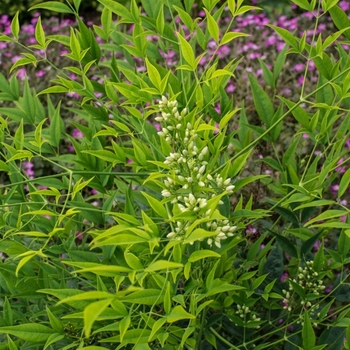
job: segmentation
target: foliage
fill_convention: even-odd
[[[219,6],[216,0],[203,0],[204,16],[194,20],[189,14],[195,1],[142,2],[142,9],[133,0],[127,6],[111,0],[98,0],[102,7],[101,26],[87,27],[78,16],[80,0],[73,0],[73,7],[52,1],[35,7],[75,15],[78,24],[65,35],[47,35],[39,17],[34,33],[36,42],[28,47],[19,41],[20,26],[17,14],[13,19],[9,31],[0,35],[0,41],[20,45],[23,56],[12,64],[9,74],[29,65],[48,65],[57,72],[50,86],[36,91],[30,79],[0,74],[0,98],[9,104],[0,108],[1,138],[0,168],[5,174],[0,201],[1,234],[0,292],[3,298],[0,320],[0,339],[11,349],[253,349],[324,349],[328,344],[334,349],[349,348],[350,325],[348,271],[350,240],[347,203],[350,173],[347,169],[349,128],[348,97],[349,58],[342,44],[349,43],[349,19],[335,1],[311,2],[300,0],[294,2],[315,16],[315,33],[320,19],[328,13],[337,27],[332,35],[325,37],[313,35],[312,42],[279,26],[269,25],[287,43],[270,68],[260,59],[266,92],[255,74],[246,75],[256,116],[253,123],[244,104],[238,106],[225,89],[235,75],[239,62],[235,59],[224,62],[217,53],[222,46],[248,35],[232,29],[237,16],[258,9],[230,0]],[[300,56],[307,68],[313,62],[318,72],[316,87],[310,91],[306,85],[309,72],[305,70],[300,96],[295,100],[280,95],[277,86],[287,55]],[[63,45],[68,64],[61,70],[47,55],[50,45]],[[163,52],[173,51],[179,61],[170,66]],[[224,13],[230,18],[225,27],[219,27],[217,21]],[[330,196],[329,186],[337,180],[336,199]],[[70,122],[81,137],[70,136],[67,126]],[[269,150],[255,161],[254,155],[267,145]],[[340,59],[325,50],[334,44]],[[66,93],[76,94],[76,100],[67,103]],[[41,176],[32,171],[39,163],[43,169]],[[207,47],[212,41],[216,45],[212,53]],[[68,153],[67,138],[71,142],[72,152]],[[289,130],[297,130],[293,136],[285,136]],[[234,119],[239,128],[229,127]],[[64,118],[72,113],[76,120]]]

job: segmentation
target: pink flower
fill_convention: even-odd
[[[297,85],[302,86],[304,82],[304,76],[299,76],[297,81]]]
[[[282,283],[288,281],[289,275],[287,272],[284,272],[281,277],[280,279],[280,283],[281,281]]]
[[[17,77],[21,80],[24,80],[26,76],[26,72],[25,68],[21,68],[17,73]]]
[[[84,138],[84,134],[78,129],[74,129],[73,133],[72,134],[73,137],[76,138]]]
[[[232,84],[229,84],[226,89],[226,92],[231,93],[235,91],[236,90],[236,86]]]
[[[299,72],[304,70],[305,66],[304,64],[300,63],[298,64],[296,64],[293,68],[293,70]]]
[[[346,168],[343,166],[339,166],[339,167],[335,169],[335,171],[340,173],[344,173],[346,172]],[[337,163],[337,165],[339,165],[343,163],[344,162],[344,158],[341,158]]]
[[[344,11],[348,11],[350,9],[350,5],[348,1],[344,0],[343,0],[338,3],[338,4],[340,8]]]
[[[34,76],[38,77],[42,77],[47,73],[43,70],[40,70],[34,74],[36,75]]]

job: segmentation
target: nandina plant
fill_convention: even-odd
[[[233,58],[224,64],[216,52],[223,46],[248,34],[232,31],[236,16],[258,9],[238,1],[203,0],[204,17],[193,20],[190,14],[195,1],[140,2],[132,1],[126,5],[110,0],[98,0],[103,7],[100,26],[87,27],[78,16],[80,1],[74,0],[73,5],[49,2],[32,7],[74,15],[77,22],[68,35],[46,35],[41,20],[37,20],[34,46],[26,47],[19,40],[20,27],[17,15],[12,19],[11,33],[1,35],[0,40],[22,46],[24,56],[14,63],[9,72],[30,64],[47,64],[58,73],[50,85],[37,93],[28,79],[1,77],[2,94],[13,106],[1,109],[1,170],[6,173],[1,199],[1,291],[3,298],[0,336],[9,349],[180,349],[299,349],[323,349],[329,344],[340,349],[349,330],[347,296],[350,290],[347,283],[350,242],[346,202],[350,174],[346,167],[348,150],[346,143],[348,136],[347,94],[348,58],[341,45],[337,43],[338,62],[325,51],[343,35],[349,36],[345,12],[333,1],[295,3],[314,15],[316,32],[319,18],[329,14],[338,28],[324,40],[314,36],[311,42],[280,27],[271,26],[286,43],[272,71],[261,61],[265,83],[274,88],[265,92],[254,74],[247,75],[259,125],[253,124],[244,106],[237,106],[225,89],[240,63]],[[301,96],[290,100],[279,96],[276,87],[287,54],[305,59],[307,68],[313,61],[319,73],[317,85],[308,95],[304,93],[309,72],[305,70]],[[45,53],[52,44],[63,45],[70,64],[60,70]],[[178,63],[169,68],[166,54],[172,51]],[[337,200],[331,198],[328,187],[337,181]],[[216,23],[223,13],[231,19],[222,27]],[[206,48],[209,41],[217,44],[214,53]],[[254,158],[261,149],[267,149],[268,154]],[[74,137],[70,136],[67,125],[76,129]],[[42,168],[42,175],[36,176],[36,167]],[[67,102],[66,93],[77,99]],[[205,58],[206,66],[199,64]]]

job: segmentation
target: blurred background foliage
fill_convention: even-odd
[[[19,10],[21,13],[21,21],[30,20],[34,13],[34,11],[28,12],[28,9],[33,6],[40,3],[46,2],[48,0],[0,0],[0,15],[6,14],[12,16]],[[277,15],[287,15],[291,13],[290,0],[245,0],[245,5],[255,5],[260,6],[269,17],[273,17]],[[80,7],[80,13],[90,15],[99,10],[99,4],[97,0],[82,0]],[[197,11],[201,10],[203,1],[199,0],[193,2],[197,4]],[[125,4],[130,0],[114,0],[119,3]],[[49,16],[53,13],[45,12],[44,11],[43,15]],[[64,3],[66,3],[66,0],[55,0]],[[67,0],[71,3],[72,3],[72,0]],[[141,4],[141,0],[137,0],[139,1]],[[222,2],[221,0],[218,5]],[[182,0],[177,0],[182,2]]]

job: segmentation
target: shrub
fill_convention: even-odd
[[[237,60],[224,61],[218,54],[220,47],[248,35],[239,31],[232,31],[234,20],[238,15],[257,8],[242,6],[242,1],[230,1],[219,6],[216,0],[203,1],[205,16],[194,21],[188,14],[194,2],[143,2],[145,16],[134,0],[127,6],[108,0],[98,0],[103,7],[100,26],[87,27],[78,16],[79,0],[74,0],[74,9],[52,2],[35,6],[75,15],[78,23],[67,35],[46,36],[41,20],[37,20],[34,45],[28,48],[18,40],[20,27],[17,15],[13,18],[10,31],[0,36],[1,42],[18,44],[26,52],[11,66],[11,72],[26,65],[48,65],[57,72],[51,86],[36,91],[30,80],[1,75],[1,98],[9,104],[0,108],[2,141],[0,168],[5,174],[1,198],[1,238],[0,291],[3,296],[0,337],[10,348],[149,349],[280,349],[348,347],[349,321],[347,270],[350,245],[347,200],[350,172],[346,169],[349,116],[347,111],[349,59],[338,38],[342,35],[349,39],[345,12],[334,3],[324,1],[317,9],[304,1],[294,1],[315,16],[315,33],[319,19],[329,13],[339,30],[325,38],[313,36],[311,42],[278,26],[271,26],[288,45],[277,56],[272,70],[261,59],[262,77],[270,88],[266,93],[255,74],[247,74],[254,111],[254,124],[245,105],[237,106],[226,89],[238,66]],[[307,86],[309,73],[306,69],[299,99],[291,99],[278,95],[277,85],[286,57],[296,53],[308,66],[312,60],[319,73],[315,89]],[[67,66],[60,70],[47,55],[52,44],[65,46]],[[325,52],[335,42],[340,61]],[[335,181],[339,183],[334,200],[327,188]],[[231,19],[220,29],[217,21],[224,13]],[[167,55],[171,51],[179,60],[170,67]],[[74,137],[66,130],[69,122],[75,130]],[[67,92],[78,97],[67,103]],[[268,151],[256,160],[262,149]],[[270,173],[264,173],[264,166],[270,167]],[[32,172],[41,166],[42,174]],[[230,127],[233,119],[238,127]],[[72,148],[69,154],[67,138]]]

